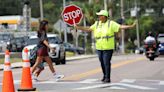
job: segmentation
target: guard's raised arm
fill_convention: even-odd
[[[122,25],[121,24],[120,29],[128,29],[132,28],[136,26],[137,21],[136,19],[132,25]]]

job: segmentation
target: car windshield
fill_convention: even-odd
[[[33,39],[28,39],[27,42],[28,45],[33,45],[38,43],[38,38],[31,38]]]
[[[23,38],[19,37],[21,38],[15,38],[17,44],[18,43],[22,43],[23,42]]]
[[[13,38],[12,34],[0,34],[0,40],[7,41],[8,41],[8,40]]]
[[[48,37],[48,39],[49,43],[53,43],[58,44],[62,42],[58,37]],[[29,39],[27,42],[28,45],[33,45],[38,43],[38,38],[31,38],[33,39]]]
[[[164,42],[164,36],[160,36],[159,38],[158,36],[158,41],[163,42]]]

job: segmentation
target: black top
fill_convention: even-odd
[[[45,40],[49,41],[48,40],[47,35],[45,31],[41,31],[43,32],[39,32],[38,37],[38,43],[37,45],[39,48],[44,47],[48,47],[42,42]]]

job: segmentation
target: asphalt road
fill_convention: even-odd
[[[113,82],[104,84],[100,80],[102,77],[102,75],[99,63],[98,58],[93,58],[78,60],[70,61],[65,65],[59,65],[55,66],[57,72],[65,75],[65,78],[56,82],[53,78],[53,77],[48,67],[46,67],[39,77],[39,81],[33,81],[33,86],[37,88],[37,92],[164,92],[164,66],[163,68],[164,62],[164,57],[159,57],[154,60],[156,61],[149,61],[145,56],[141,55],[117,55],[112,57],[112,72],[111,77],[112,81]],[[14,69],[12,70],[14,78],[15,90],[17,90],[20,86],[21,73],[22,69],[20,68],[18,69]],[[0,87],[2,87],[2,83],[3,71],[0,71]]]

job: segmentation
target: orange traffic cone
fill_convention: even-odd
[[[18,91],[24,91],[22,92],[27,91],[35,91],[36,89],[37,88],[33,88],[31,76],[30,67],[30,63],[28,55],[28,49],[26,48],[24,49],[23,62],[22,76],[21,84],[21,88],[18,89]]]
[[[3,76],[4,74],[3,78],[2,91],[3,92],[15,92],[13,80],[13,77],[11,69],[10,60],[10,55],[9,50],[6,50],[5,55],[4,69],[4,71]]]

